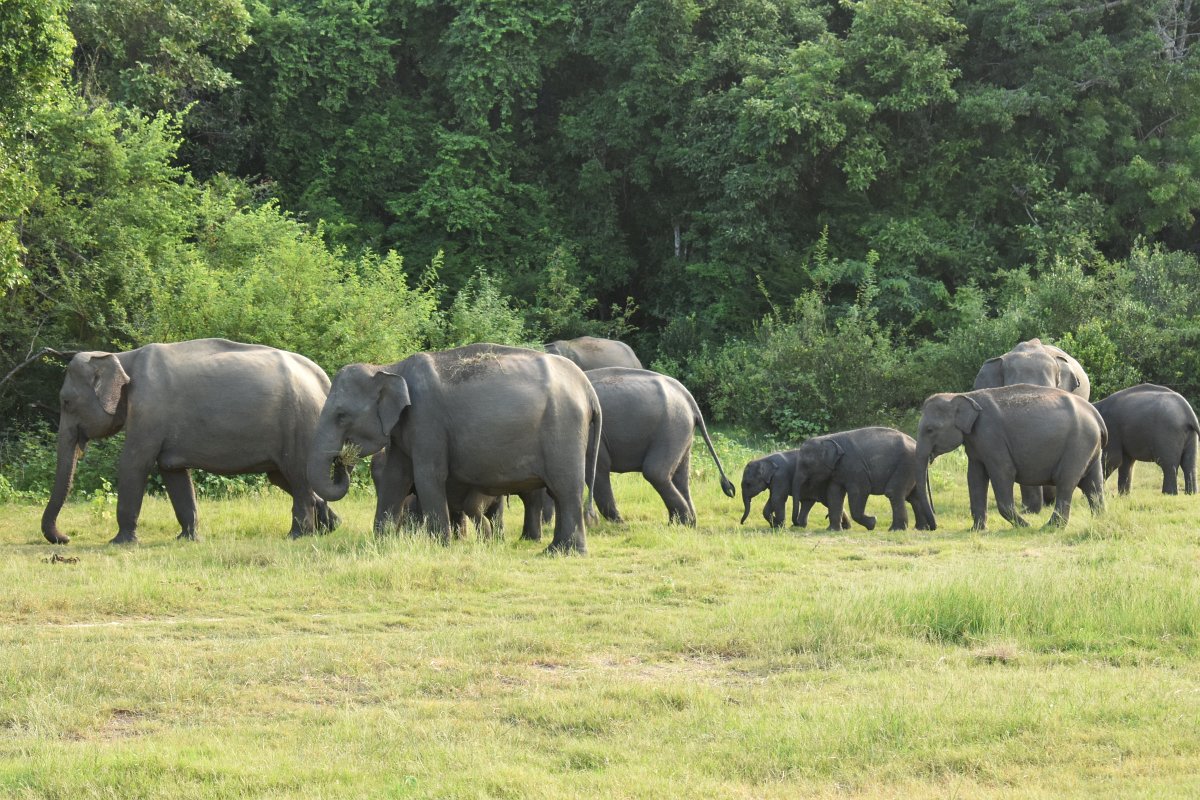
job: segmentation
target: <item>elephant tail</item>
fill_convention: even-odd
[[[732,498],[736,496],[736,489],[724,472],[722,465],[711,440],[702,414],[693,396],[685,388],[684,390],[692,408],[694,424],[700,431],[708,449],[719,471],[722,490],[726,496]]]
[[[593,390],[590,394],[591,413],[589,423],[587,448],[585,458],[585,481],[587,492],[585,507],[590,507],[592,500],[592,494],[597,470],[598,456],[602,430],[602,413],[599,401]]]

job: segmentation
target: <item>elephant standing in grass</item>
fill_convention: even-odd
[[[158,467],[185,540],[196,538],[197,507],[189,469],[196,468],[219,474],[266,472],[270,481],[293,496],[291,536],[335,528],[338,519],[325,502],[314,495],[307,478],[306,457],[331,382],[318,365],[298,354],[258,345],[242,344],[220,339],[206,339],[167,344],[153,344],[122,353],[83,352],[71,359],[60,395],[57,473],[50,500],[42,517],[42,533],[52,544],[70,541],[57,527],[57,517],[69,492],[77,461],[90,441],[125,431],[126,439],[118,464],[117,534],[112,543],[131,543],[137,541],[137,524],[149,474]]]
[[[546,345],[546,352],[564,357],[572,361],[584,371],[607,367],[627,367],[642,370],[643,365],[628,344],[616,340],[587,336],[582,336],[574,339],[554,341]]]
[[[1017,527],[1028,526],[1014,505],[1013,481],[1028,485],[1053,485],[1059,488],[1050,525],[1065,525],[1069,518],[1072,495],[1076,486],[1083,490],[1094,514],[1103,509],[1104,479],[1101,461],[1102,450],[1108,441],[1108,432],[1101,414],[1089,403],[1078,396],[1059,389],[1022,384],[957,394],[935,394],[924,401],[917,442],[918,483],[927,482],[927,471],[933,458],[964,445],[968,459],[967,476],[974,530],[985,530],[989,481],[994,491],[1000,515]]]
[[[346,445],[361,453],[376,453],[386,447],[387,457],[378,474],[377,529],[402,516],[401,503],[414,491],[419,496],[427,525],[445,541],[451,529],[450,502],[473,491],[495,496],[517,492],[526,501],[526,530],[540,532],[540,514],[535,492],[546,487],[560,509],[549,552],[586,552],[583,499],[593,484],[603,416],[595,391],[581,370],[567,359],[526,349],[488,344],[478,344],[438,352],[418,353],[390,366],[350,365],[337,372],[319,420],[309,460],[309,477],[316,492],[327,500],[343,497],[350,485],[344,456]]]
[[[830,515],[830,530],[840,530],[844,500],[849,499],[850,517],[869,530],[874,530],[876,519],[865,512],[868,495],[885,495],[891,503],[892,519],[890,530],[906,530],[908,520],[905,501],[912,505],[918,530],[935,530],[936,524],[926,484],[917,482],[916,442],[904,433],[886,427],[869,427],[814,437],[804,442],[798,450],[793,481],[793,496],[800,497],[824,488]]]
[[[792,496],[792,524],[805,528],[810,510],[818,502],[825,503],[827,489],[825,485],[802,489],[799,494],[794,493],[793,482],[799,450],[791,450],[775,453],[752,460],[744,468],[741,483],[744,511],[741,520],[743,525],[750,513],[752,499],[765,490],[769,490],[768,499],[763,508],[763,517],[771,527],[778,528],[784,525],[787,499]],[[849,517],[843,512],[840,518],[842,527],[849,527]]]
[[[719,471],[722,490],[729,497],[735,497],[735,488],[726,476],[708,433],[701,411],[690,392],[674,378],[642,369],[608,367],[585,372],[598,397],[605,421],[597,465],[594,497],[600,514],[611,521],[622,522],[613,494],[610,477],[611,472],[640,472],[664,500],[670,521],[694,526],[696,517],[689,486],[690,457],[695,431],[699,431]]]
[[[987,360],[977,374],[973,389],[998,388],[1022,383],[1057,388],[1070,392],[1086,400],[1090,400],[1090,380],[1078,361],[1059,348],[1045,344],[1035,338],[1018,344],[1006,354]],[[1022,484],[1022,502],[1026,509],[1035,513],[1041,510],[1043,505],[1054,500],[1054,489]]]
[[[1183,396],[1165,387],[1152,384],[1141,384],[1117,392],[1094,404],[1108,427],[1109,439],[1104,451],[1104,473],[1106,478],[1118,469],[1118,493],[1129,494],[1135,460],[1156,462],[1163,471],[1162,493],[1178,494],[1177,470],[1182,469],[1186,494],[1196,493],[1197,438],[1200,428],[1194,410]]]

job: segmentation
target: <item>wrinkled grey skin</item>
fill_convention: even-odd
[[[1013,481],[1038,486],[1049,484],[1060,488],[1049,525],[1065,525],[1069,518],[1072,494],[1076,486],[1083,490],[1093,513],[1103,510],[1104,482],[1101,461],[1102,449],[1108,441],[1108,431],[1098,410],[1078,396],[1059,389],[1020,384],[1008,387],[957,394],[935,394],[924,402],[917,440],[918,483],[926,484],[928,467],[933,458],[964,445],[968,459],[968,483],[974,530],[985,530],[986,524],[988,484],[992,486],[1001,515],[1017,527],[1028,526],[1014,506]]]
[[[600,514],[610,521],[622,522],[611,485],[610,473],[640,472],[659,494],[667,508],[669,521],[695,526],[696,517],[689,486],[690,457],[695,431],[699,431],[719,471],[722,490],[729,497],[735,497],[735,488],[726,476],[711,441],[701,412],[691,393],[676,379],[647,370],[619,367],[608,367],[585,372],[599,399],[605,421],[597,464],[594,498]]]
[[[802,489],[799,495],[793,493],[793,480],[795,473],[798,449],[775,453],[750,461],[743,470],[741,485],[744,508],[741,523],[745,522],[751,512],[751,500],[765,490],[769,490],[768,501],[764,504],[762,515],[771,527],[778,528],[784,525],[787,497],[792,496],[792,515],[793,525],[805,527],[810,510],[818,502],[824,504],[827,490],[825,485]],[[843,512],[840,518],[842,527],[848,527],[850,523],[849,517]]]
[[[935,530],[936,523],[925,483],[917,485],[916,442],[904,433],[886,427],[869,427],[810,438],[798,448],[792,490],[795,496],[809,495],[824,485],[827,505],[830,511],[830,530],[840,530],[844,500],[849,499],[850,517],[869,530],[874,530],[876,519],[864,512],[869,495],[885,495],[891,503],[892,519],[890,530],[906,530],[908,519],[905,501],[912,505],[918,530]]]
[[[1200,429],[1195,412],[1184,397],[1166,387],[1150,384],[1141,384],[1117,392],[1094,404],[1104,420],[1109,432],[1109,439],[1104,451],[1104,473],[1106,478],[1118,469],[1118,493],[1127,495],[1130,491],[1134,462],[1148,461],[1157,463],[1163,470],[1162,493],[1178,494],[1177,471],[1182,467],[1186,494],[1196,493],[1197,437]]]
[[[588,336],[582,336],[574,339],[553,341],[545,346],[546,352],[564,357],[572,361],[584,371],[607,367],[627,367],[642,370],[643,365],[629,346],[620,341]]]
[[[487,538],[502,538],[505,497],[488,495],[469,489],[461,496],[455,496],[448,492],[447,501],[453,531],[457,534],[466,533],[466,523],[470,521],[478,533]],[[400,525],[410,519],[420,521],[425,515],[416,493],[407,495],[401,503],[399,519],[384,518],[376,520],[384,527],[389,523]],[[386,448],[373,456],[371,460],[371,474],[378,498],[386,493],[381,490],[387,454]],[[387,528],[378,528],[376,532],[385,533]],[[377,507],[377,518],[381,511]]]
[[[402,517],[401,504],[411,492],[420,496],[427,526],[446,541],[452,527],[448,500],[472,490],[492,496],[514,493],[536,500],[536,491],[546,487],[560,510],[548,552],[586,552],[583,506],[584,491],[592,486],[601,430],[601,408],[585,374],[565,358],[525,349],[480,343],[441,352],[419,353],[387,367],[355,364],[338,371],[319,420],[309,460],[309,477],[316,492],[326,499],[343,497],[349,487],[349,474],[337,456],[347,441],[368,455],[388,447],[388,456],[379,473],[376,529]],[[526,502],[526,529],[540,531],[540,504]]]
[[[1044,344],[1038,338],[1020,343],[1004,355],[986,361],[977,375],[972,389],[996,388],[1023,383],[1058,388],[1072,393],[1086,400],[1090,400],[1090,380],[1078,361],[1059,348]],[[1037,512],[1055,499],[1053,488],[1021,485],[1022,503],[1029,512]]]
[[[154,344],[120,353],[84,352],[70,361],[60,396],[57,473],[51,497],[42,518],[42,533],[52,544],[69,542],[55,522],[71,486],[76,465],[88,442],[125,430],[126,439],[119,461],[117,481],[118,532],[112,543],[135,543],[137,523],[149,473],[158,467],[185,539],[196,538],[197,510],[190,469],[197,468],[220,474],[265,472],[270,480],[293,496],[291,537],[337,526],[337,516],[312,491],[307,480],[306,457],[331,382],[317,364],[295,353],[219,339],[204,339],[170,344]]]

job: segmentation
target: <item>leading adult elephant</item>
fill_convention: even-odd
[[[964,445],[968,460],[967,477],[974,530],[983,530],[986,525],[988,485],[990,481],[1001,516],[1019,528],[1027,525],[1014,506],[1013,481],[1038,486],[1049,484],[1058,487],[1055,510],[1049,524],[1065,525],[1069,518],[1072,495],[1076,486],[1083,490],[1094,513],[1103,507],[1104,491],[1101,452],[1108,439],[1107,428],[1098,410],[1079,397],[1059,389],[1022,384],[958,394],[936,394],[925,400],[919,425],[916,454],[919,485],[927,485],[928,468],[933,458]]]
[[[119,460],[117,482],[117,534],[112,543],[136,543],[137,524],[149,474],[157,466],[181,528],[180,538],[195,539],[198,512],[189,469],[196,468],[220,474],[265,472],[270,480],[293,496],[291,536],[295,537],[319,528],[332,529],[338,520],[325,502],[314,495],[307,480],[307,452],[331,383],[319,366],[301,355],[268,347],[212,338],[166,344],[152,344],[126,352],[82,352],[71,359],[60,395],[57,472],[51,497],[42,517],[42,532],[50,543],[65,544],[70,539],[57,528],[57,517],[71,487],[77,462],[89,441],[125,431],[126,439]]]
[[[1070,392],[1086,400],[1090,400],[1090,380],[1079,362],[1060,348],[1042,343],[1040,339],[1036,338],[1018,344],[1007,353],[987,360],[978,372],[973,386],[975,390],[1025,384],[1057,388]],[[1031,512],[1039,512],[1045,504],[1054,500],[1054,489],[1022,484],[1021,489],[1023,505]]]
[[[1139,384],[1119,391],[1094,404],[1109,429],[1109,440],[1104,452],[1105,478],[1118,469],[1118,494],[1129,494],[1135,461],[1157,462],[1163,473],[1162,490],[1163,494],[1178,494],[1178,471],[1182,469],[1186,494],[1194,494],[1196,490],[1197,437],[1200,427],[1195,411],[1183,396],[1166,387],[1153,384]]]
[[[642,364],[630,346],[620,341],[590,336],[583,336],[568,340],[558,340],[545,345],[546,352],[564,357],[572,361],[584,371],[608,367],[622,367],[642,369]]]
[[[347,443],[365,455],[387,448],[388,455],[379,477],[378,511],[399,518],[401,502],[414,490],[420,499],[427,524],[433,532],[447,539],[451,523],[448,498],[473,490],[488,495],[523,494],[546,487],[560,509],[548,552],[586,552],[583,497],[593,484],[603,416],[596,394],[582,371],[565,358],[520,348],[478,343],[445,351],[418,353],[388,367],[354,363],[338,371],[319,420],[309,460],[308,476],[317,494],[330,501],[346,495],[350,475],[341,455]],[[526,524],[540,525],[537,503],[526,503]]]

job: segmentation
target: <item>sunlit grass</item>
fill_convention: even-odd
[[[520,502],[513,499],[504,543],[458,540],[444,547],[421,535],[372,536],[372,497],[357,494],[336,505],[344,526],[329,536],[287,541],[289,502],[281,493],[201,505],[201,542],[182,543],[167,501],[148,497],[137,548],[112,548],[113,510],[102,502],[68,504],[60,524],[74,539],[66,549],[45,545],[38,530],[39,506],[0,507],[0,797],[935,797],[1190,796],[1200,793],[1200,553],[1200,497],[1158,495],[1157,469],[1143,465],[1132,497],[1110,497],[1106,514],[1093,519],[1079,498],[1067,529],[1012,529],[993,510],[988,533],[970,532],[962,454],[939,458],[932,477],[940,525],[938,532],[768,530],[757,511],[740,527],[741,501],[722,496],[711,461],[697,450],[693,487],[700,523],[694,530],[667,525],[664,505],[638,475],[616,479],[617,500],[628,523],[590,528],[588,558],[541,558],[542,545],[518,541]],[[750,450],[719,436],[725,467],[736,483]],[[888,520],[886,500],[873,497],[868,512]],[[50,563],[53,551],[77,556],[78,563]]]

